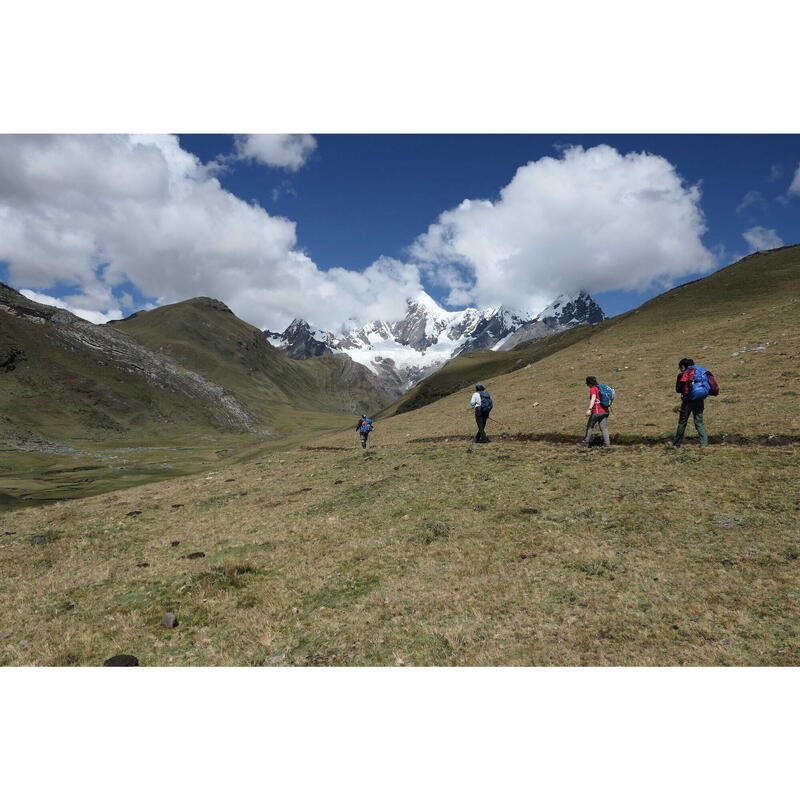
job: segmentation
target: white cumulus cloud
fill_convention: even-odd
[[[75,306],[61,299],[48,295],[26,289],[22,289],[20,293],[29,299],[35,302],[64,309],[84,319],[96,324],[102,324],[112,320],[122,319],[124,315],[120,309],[113,309],[107,313],[100,312]]]
[[[755,226],[745,231],[742,235],[750,247],[752,252],[767,250],[784,246],[784,242],[774,229],[768,229],[762,226]]]
[[[411,255],[425,266],[430,280],[450,289],[450,303],[504,304],[532,309],[543,306],[559,293],[583,288],[591,292],[619,289],[642,290],[654,284],[669,286],[679,277],[713,268],[717,260],[700,241],[706,227],[700,204],[700,187],[685,185],[672,164],[661,156],[644,153],[621,154],[606,144],[587,149],[569,146],[556,158],[546,157],[521,167],[496,200],[465,200],[457,207],[447,211],[411,246]]]
[[[737,214],[741,213],[751,206],[757,206],[766,207],[766,202],[761,192],[756,190],[751,190],[746,192],[736,209]]]
[[[269,166],[284,168],[294,172],[301,167],[315,149],[317,145],[314,137],[308,134],[251,134],[238,136],[236,140],[236,153],[238,158],[251,159]]]
[[[405,297],[421,289],[417,267],[382,258],[363,273],[344,269],[321,270],[298,246],[294,221],[270,215],[259,205],[245,202],[222,188],[210,169],[181,147],[175,136],[0,136],[0,261],[8,262],[11,284],[40,292],[64,286],[75,287],[59,302],[84,317],[104,321],[129,304],[126,281],[160,305],[200,295],[216,297],[229,305],[238,316],[260,327],[282,328],[297,314],[319,325],[334,326],[346,318],[370,319],[403,315]]]
[[[800,194],[800,165],[798,165],[794,175],[793,180],[788,190],[788,195]]]

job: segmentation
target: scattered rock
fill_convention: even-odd
[[[174,504],[172,504],[171,507],[172,509],[176,509],[184,507],[184,504],[178,503]]]
[[[174,613],[165,613],[162,618],[162,622],[161,623],[163,627],[170,629],[176,628],[179,623],[177,618]]]
[[[172,540],[170,544],[171,547],[176,547],[180,544],[180,540]]]
[[[24,639],[19,642],[18,641],[18,646],[23,648],[28,646],[30,642],[26,639]]]
[[[745,518],[737,516],[729,516],[718,514],[712,517],[711,523],[714,525],[727,528],[730,528],[745,524]]]
[[[521,508],[520,511],[521,514],[530,515],[539,513],[539,510],[534,508]]]
[[[192,560],[205,557],[205,553],[201,551],[196,551],[183,556],[181,558]]]
[[[524,559],[533,558],[538,555],[536,551],[530,550],[525,550],[520,553],[520,558],[524,560]]]
[[[540,405],[540,403],[538,402],[534,402],[532,405],[532,407],[536,407]],[[528,366],[530,366],[529,364]]]
[[[16,535],[16,532],[14,531],[6,531],[1,533],[0,532],[0,536],[9,536]]]
[[[403,521],[404,520],[408,520],[410,518],[409,514],[406,514],[402,516]]]
[[[334,481],[334,485],[338,485],[343,483],[344,481],[340,479],[338,479]]]
[[[136,567],[143,568],[149,567],[149,562],[141,562],[136,564]]]
[[[134,510],[126,513],[126,517],[134,517],[140,515],[142,512],[139,510]]]
[[[233,482],[236,480],[233,478],[228,478],[230,479],[225,479],[224,483],[225,482]]]
[[[107,659],[102,666],[115,667],[119,666],[126,667],[139,666],[139,660],[134,656],[126,654],[119,654]]]
[[[307,492],[312,491],[312,487],[305,487],[289,493],[287,494],[290,495],[296,495]]]
[[[11,637],[13,634],[9,631],[0,631],[0,639],[6,639]]]

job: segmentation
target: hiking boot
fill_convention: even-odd
[[[578,447],[589,448],[590,446],[590,444],[584,441],[582,441],[577,444]]]

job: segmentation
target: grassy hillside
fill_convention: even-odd
[[[298,440],[285,450],[242,449],[208,466],[206,473],[120,490],[103,496],[5,512],[0,518],[0,664],[100,664],[115,653],[133,653],[143,665],[192,664],[313,665],[341,664],[800,665],[800,541],[798,389],[800,374],[800,247],[754,255],[698,282],[674,289],[599,331],[522,369],[490,381],[499,417],[517,437],[479,446],[466,441],[474,428],[466,391],[379,422],[366,452],[354,446],[352,430]],[[715,372],[723,393],[707,402],[707,425],[723,444],[674,450],[658,443],[675,430],[674,380],[678,358],[690,356]],[[621,436],[615,448],[577,449],[573,443],[583,431],[586,374],[595,374],[618,389],[610,429]],[[181,624],[172,630],[159,625],[164,613],[175,612]]]
[[[595,334],[606,327],[617,323],[618,318],[594,325],[581,325],[553,335],[525,343],[510,351],[477,350],[454,359],[415,386],[380,415],[385,417],[414,410],[481,381],[517,370]]]
[[[325,356],[299,361],[287,357],[269,344],[261,331],[236,317],[224,304],[209,298],[194,299],[138,313],[113,325],[152,349],[169,355],[184,366],[207,377],[231,391],[279,434],[301,430],[307,424],[304,416],[297,417],[296,410],[333,413],[355,413],[365,409],[379,409],[388,402],[369,381],[365,368],[342,356]]]
[[[643,446],[584,452],[552,444],[497,443],[483,448],[452,442],[445,444],[378,445],[373,451],[302,449],[209,467],[205,474],[3,515],[0,539],[0,664],[98,664],[118,653],[134,654],[143,665],[493,665],[800,664],[800,629],[797,625],[800,507],[788,488],[797,476],[796,446],[671,451]],[[168,630],[159,624],[167,611],[178,615],[179,627]]]
[[[306,436],[350,426],[356,410],[380,407],[383,400],[364,377],[364,369],[341,357],[326,357],[299,364],[274,350],[257,329],[245,324],[218,302],[200,298],[142,314],[117,325],[94,326],[65,311],[30,301],[11,288],[0,284],[0,504],[1,508],[76,497],[195,471],[219,460],[219,453],[229,454],[266,439],[276,448],[290,444],[298,434]]]

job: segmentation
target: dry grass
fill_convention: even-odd
[[[797,448],[716,447],[706,451],[636,447],[586,452],[542,443],[506,443],[484,448],[456,443],[381,447],[368,451],[293,451],[201,475],[53,506],[6,513],[2,525],[16,535],[0,537],[0,636],[0,661],[5,664],[98,664],[118,651],[135,654],[144,665],[272,664],[799,664],[798,591],[800,505],[785,489],[796,472]],[[167,631],[159,622],[166,611],[177,613],[180,627]],[[201,550],[205,558],[183,558]]]

